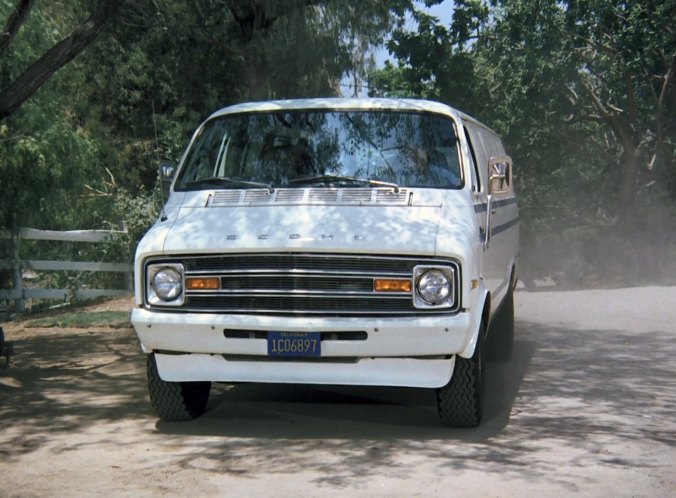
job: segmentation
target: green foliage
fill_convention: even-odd
[[[0,125],[0,173],[5,188],[0,204],[0,224],[5,227],[22,226],[42,226],[46,217],[50,220],[49,228],[61,228],[71,221],[67,215],[71,210],[72,200],[70,191],[72,186],[82,182],[97,171],[94,159],[96,147],[85,131],[77,127],[70,116],[63,115],[57,105],[40,95],[27,105],[20,117],[10,119]],[[27,134],[24,129],[37,130]]]
[[[95,327],[118,328],[131,327],[130,317],[130,313],[123,311],[99,311],[101,312],[69,313],[63,313],[52,316],[30,320],[25,326],[29,328],[50,328],[54,327],[65,328],[88,328]]]
[[[343,73],[366,62],[358,57],[363,48],[376,41],[390,25],[393,12],[402,12],[410,2],[403,0],[385,6],[375,0],[347,5],[336,0],[279,2],[275,1],[215,2],[188,4],[176,1],[158,3],[146,0],[125,3],[102,40],[58,73],[11,118],[0,124],[0,172],[7,195],[0,200],[0,227],[32,226],[40,228],[99,228],[127,221],[115,217],[140,217],[140,225],[147,228],[157,208],[156,197],[147,193],[156,191],[158,159],[178,159],[197,123],[212,111],[229,103],[259,96],[280,98],[334,94]],[[92,10],[91,2],[72,0],[59,7],[38,2],[4,57],[0,58],[0,83],[4,86],[82,20],[81,15]],[[14,3],[7,0],[0,3],[0,19],[6,19]],[[102,185],[113,178],[114,194]],[[145,209],[149,200],[154,209]]]
[[[369,87],[371,96],[386,95],[400,97],[417,97],[450,102],[472,114],[478,107],[477,95],[472,92],[472,80],[475,70],[474,61],[463,48],[470,39],[487,12],[479,3],[471,2],[456,2],[454,21],[449,28],[442,26],[437,18],[419,10],[414,10],[411,15],[418,28],[416,32],[409,31],[404,25],[395,29],[387,45],[389,52],[398,59],[397,67],[387,62],[384,69],[371,72],[369,76]]]
[[[82,197],[84,184],[104,172],[106,166],[100,163],[101,144],[82,121],[78,111],[79,100],[73,99],[73,95],[82,95],[82,66],[74,62],[66,71],[59,73],[45,84],[16,114],[0,123],[0,176],[4,193],[0,200],[0,226],[14,230],[21,226],[55,229],[89,228],[82,214],[86,212],[77,200]],[[6,53],[0,60],[0,82],[3,86],[15,77],[80,21],[76,13],[81,6],[78,1],[57,9],[52,6],[34,9]],[[0,7],[0,20],[7,17],[12,2],[1,2]]]

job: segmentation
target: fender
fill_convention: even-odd
[[[517,271],[518,257],[514,257],[510,261],[508,273],[506,272],[503,284],[496,288],[491,296],[491,302],[490,315],[491,319],[500,308],[508,292],[516,287],[518,277]]]
[[[478,340],[481,322],[485,317],[487,310],[487,306],[490,307],[490,295],[487,289],[482,285],[478,291],[478,295],[476,300],[476,304],[471,313],[471,326],[472,333],[469,340],[466,343],[462,351],[457,354],[464,358],[470,358],[473,356]]]

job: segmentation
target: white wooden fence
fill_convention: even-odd
[[[9,259],[0,259],[0,270],[11,270],[13,289],[0,289],[0,307],[1,301],[14,300],[16,311],[21,312],[25,311],[26,301],[30,299],[49,299],[66,301],[72,299],[81,300],[104,296],[116,296],[128,294],[133,290],[133,266],[129,263],[94,262],[49,260],[23,260],[20,256],[20,245],[19,240],[12,240],[13,253]],[[35,272],[43,271],[118,272],[126,274],[126,289],[97,289],[91,288],[75,289],[63,289],[27,287],[24,277],[24,272],[28,270]],[[127,231],[125,226],[122,230],[89,230],[55,231],[26,228],[21,229],[17,239],[91,243],[101,243],[110,236],[116,234],[126,235]],[[0,232],[0,239],[15,239],[8,232]]]

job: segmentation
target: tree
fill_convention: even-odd
[[[673,233],[673,198],[676,192],[676,94],[674,87],[676,44],[673,21],[676,17],[675,0],[641,0],[635,1],[595,0],[584,2],[569,0],[457,1],[452,22],[447,26],[421,16],[415,32],[396,31],[389,49],[399,60],[378,73],[370,84],[388,95],[403,87],[406,94],[438,98],[471,113],[501,133],[515,161],[522,219],[522,233],[548,234],[552,240],[579,243],[577,254],[595,253],[578,265],[579,275],[590,274],[608,262],[608,252],[646,254],[651,241],[661,240],[666,254],[670,243],[661,234]],[[452,72],[457,62],[465,63],[460,72]],[[626,259],[618,268],[637,264]],[[546,270],[551,271],[552,258],[548,258]],[[598,240],[610,241],[602,247]]]
[[[127,7],[121,17],[129,27],[141,27],[145,30],[163,30],[163,42],[167,43],[166,33],[171,33],[182,47],[175,46],[175,56],[184,51],[199,59],[209,58],[209,66],[201,66],[202,71],[227,66],[227,74],[230,78],[237,77],[230,89],[237,91],[234,100],[258,100],[268,98],[336,94],[342,75],[348,71],[360,71],[364,62],[363,57],[369,46],[380,42],[384,34],[411,4],[413,0],[398,0],[385,4],[376,0],[366,0],[359,2],[346,2],[339,0],[219,0],[211,2],[167,2],[154,6],[140,3]],[[197,52],[195,47],[205,50],[204,54]],[[234,98],[229,96],[222,103]]]
[[[377,0],[348,3],[341,0],[296,0],[289,2],[255,0],[198,2],[142,0],[124,5],[111,27],[107,44],[94,44],[81,60],[97,70],[85,73],[87,98],[81,111],[85,121],[98,124],[98,131],[106,140],[103,146],[109,149],[108,157],[119,159],[110,168],[118,182],[125,186],[144,185],[149,191],[155,182],[157,157],[178,159],[196,124],[213,111],[228,104],[256,99],[331,96],[339,95],[339,85],[344,74],[361,69],[361,46],[375,44],[408,4],[409,0],[399,0],[385,6]]]
[[[467,100],[479,103],[476,114],[481,115],[490,108],[492,117],[507,133],[520,128],[540,135],[555,126],[557,133],[568,124],[570,129],[585,123],[596,131],[592,137],[609,157],[617,154],[612,202],[607,207],[619,217],[631,211],[638,191],[661,174],[667,174],[675,155],[674,137],[676,52],[675,28],[676,2],[661,0],[622,2],[611,0],[578,1],[532,0],[494,1],[490,15],[486,3],[478,1],[457,1],[450,27],[441,26],[436,19],[421,13],[416,14],[418,32],[396,31],[388,48],[399,59],[398,76],[408,81],[411,92],[451,100],[463,108]],[[392,79],[393,68],[387,66],[380,86]]]
[[[475,43],[488,16],[488,8],[477,0],[459,0],[454,3],[453,17],[449,26],[443,26],[437,18],[418,8],[412,9],[410,15],[416,26],[416,31],[410,31],[404,24],[400,24],[393,32],[387,46],[390,53],[398,61],[396,66],[387,61],[383,70],[371,72],[369,83],[372,95],[407,96],[421,97],[448,102],[470,113],[477,113],[484,100],[478,97],[473,90],[475,86],[474,82],[475,62],[472,55],[471,45]],[[442,0],[426,0],[425,7],[440,3]]]
[[[65,151],[74,159],[82,153],[81,159],[87,157],[87,141],[71,127],[66,117],[60,112],[61,96],[54,91],[59,78],[53,78],[46,86],[24,105],[22,111],[0,122],[0,176],[4,194],[0,198],[0,226],[16,230],[26,219],[39,217],[43,202],[48,203],[54,200],[55,187],[59,187],[61,174],[75,178],[68,169],[71,164],[63,155]],[[9,20],[4,31],[2,56],[0,60],[0,86],[5,89],[34,62],[36,55],[46,53],[55,43],[55,37],[71,25],[61,16],[46,16],[36,5],[27,21],[30,4],[23,3],[7,16]],[[0,14],[4,17],[4,9]],[[36,105],[42,107],[38,111]]]
[[[196,2],[183,0],[119,2],[117,6],[106,0],[71,0],[67,2],[16,2],[17,9],[10,11],[8,2],[0,2],[0,17],[9,19],[6,37],[0,39],[6,50],[0,60],[0,89],[5,101],[33,88],[38,76],[25,87],[19,84],[36,71],[43,75],[47,54],[74,54],[88,38],[106,25],[106,43],[90,43],[89,48],[55,74],[20,109],[0,124],[0,173],[5,191],[13,193],[0,198],[0,226],[19,226],[26,223],[47,228],[80,224],[100,225],[108,215],[102,207],[112,194],[96,198],[96,208],[87,208],[94,191],[110,193],[113,187],[139,197],[155,189],[158,157],[178,159],[196,124],[217,108],[242,100],[337,95],[342,75],[360,66],[360,47],[377,42],[411,0],[398,0],[386,6],[378,0],[346,3],[341,0],[257,0]],[[78,21],[82,12],[94,12],[86,22]]]
[[[676,70],[676,2],[646,0],[635,2],[613,2],[606,0],[587,2],[570,2],[565,12],[566,21],[563,35],[567,35],[572,60],[580,66],[576,81],[570,82],[570,90],[574,108],[569,121],[585,119],[602,123],[611,131],[621,148],[618,167],[620,174],[615,203],[620,214],[624,214],[633,208],[637,193],[647,183],[653,180],[655,168],[665,168],[674,158],[675,142],[669,142],[675,131],[674,83]]]
[[[31,96],[58,70],[72,60],[95,40],[119,7],[120,2],[116,0],[102,0],[87,20],[75,28],[71,34],[49,49],[37,60],[5,87],[0,89],[0,121],[8,117]],[[16,8],[10,16],[0,37],[0,57],[7,48],[25,21],[35,0],[20,0]]]

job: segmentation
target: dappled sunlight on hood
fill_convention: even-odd
[[[208,208],[182,208],[165,241],[164,248],[166,253],[198,250],[205,253],[236,251],[241,248],[248,251],[291,250],[313,250],[343,252],[396,252],[404,250],[412,254],[433,254],[441,209],[437,207],[381,207],[299,205],[299,206]]]

